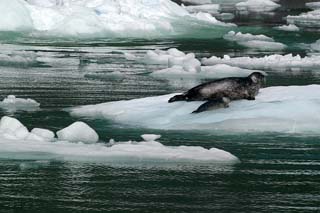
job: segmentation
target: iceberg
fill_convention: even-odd
[[[112,140],[111,143],[103,143],[87,144],[80,142],[73,142],[58,140],[52,142],[52,131],[43,129],[34,129],[30,134],[24,125],[16,119],[9,117],[2,117],[0,124],[0,158],[38,160],[53,160],[81,161],[86,162],[90,161],[99,162],[153,162],[177,163],[184,162],[190,163],[194,162],[205,163],[230,164],[239,163],[238,158],[228,152],[214,148],[207,149],[199,146],[166,146],[156,141],[161,136],[148,134],[142,136],[145,140],[138,142],[134,141],[122,142],[116,142]]]
[[[186,9],[169,0],[58,0],[55,1],[51,0],[27,0],[11,0],[9,1],[1,1],[0,6],[0,11],[4,16],[0,23],[0,31],[31,31],[33,36],[55,36],[64,37],[68,36],[75,37],[137,37],[141,38],[183,36],[189,35],[194,31],[211,29],[215,29],[216,36],[220,36],[228,27],[235,26],[234,24],[228,24],[217,20],[208,13],[199,12],[191,15]],[[214,33],[209,36],[214,36]]]
[[[270,132],[293,133],[307,133],[318,134],[320,130],[320,85],[311,85],[307,86],[272,87],[261,89],[255,101],[240,100],[231,102],[229,108],[221,109],[195,114],[190,114],[204,102],[180,102],[168,103],[168,101],[174,94],[123,101],[112,102],[94,105],[82,106],[69,109],[72,116],[86,116],[95,118],[99,118],[103,117],[118,123],[146,128],[172,130],[197,130],[221,133],[242,132],[246,133],[250,132]]]
[[[262,57],[239,57],[231,58],[230,56],[226,55],[222,58],[214,56],[210,58],[202,58],[202,64],[209,66],[220,64],[225,64],[246,69],[267,70],[298,70],[303,68],[306,69],[312,69],[320,67],[320,56],[313,55],[311,56],[302,57],[299,55],[294,56],[291,54],[283,55],[276,54]]]

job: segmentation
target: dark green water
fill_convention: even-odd
[[[247,134],[218,135],[208,132],[152,130],[129,127],[101,119],[80,118],[95,128],[104,142],[113,137],[118,141],[139,140],[140,135],[146,133],[162,134],[161,142],[166,145],[187,145],[219,148],[232,153],[240,159],[241,163],[234,165],[222,165],[187,163],[182,164],[146,162],[135,163],[125,162],[100,163],[57,160],[38,160],[36,154],[26,159],[20,159],[13,155],[0,155],[0,212],[161,212],[320,212],[320,137],[311,135],[263,134]],[[79,119],[70,116],[64,109],[68,107],[160,95],[184,90],[190,86],[183,83],[170,84],[169,80],[151,78],[148,73],[163,67],[125,60],[123,52],[129,52],[142,57],[148,49],[175,47],[186,52],[195,52],[198,57],[228,54],[232,56],[260,56],[268,53],[245,49],[221,39],[147,40],[103,40],[64,40],[36,39],[23,35],[0,33],[2,52],[13,53],[18,56],[33,55],[37,59],[17,62],[0,60],[0,98],[10,95],[34,99],[41,103],[41,110],[28,112],[23,111],[13,112],[1,110],[0,115],[10,115],[18,119],[30,129],[37,127],[47,128],[56,131]],[[310,32],[290,33],[272,30],[271,26],[257,27],[253,26],[245,26],[239,31],[265,34],[290,46],[286,51],[304,55],[309,52],[296,46],[300,43],[311,43],[318,39],[319,34]],[[320,69],[295,71],[268,71],[267,86],[320,84]],[[125,74],[120,76],[109,75],[115,70]]]

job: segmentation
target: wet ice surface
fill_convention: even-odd
[[[168,103],[168,100],[176,94],[126,101],[114,102],[97,105],[87,106],[71,109],[71,114],[77,116],[104,117],[120,123],[136,126],[141,126],[146,128],[165,129],[174,130],[172,129],[194,130],[192,129],[226,132],[273,132],[296,133],[318,133],[320,129],[319,122],[320,118],[319,107],[320,99],[319,86],[315,85],[314,86],[286,87],[273,87],[262,89],[254,101],[235,101],[230,103],[230,107],[226,109],[221,109],[200,113],[196,115],[190,113],[204,102],[182,102]]]
[[[208,39],[145,40],[139,39],[77,39],[68,37],[51,39],[41,37],[35,40],[30,34],[8,33],[0,33],[1,45],[0,67],[1,71],[0,86],[1,100],[12,94],[19,98],[31,98],[42,104],[39,111],[10,111],[0,108],[1,116],[9,115],[17,118],[31,130],[38,127],[56,132],[79,120],[89,124],[99,135],[101,141],[108,141],[112,138],[116,141],[141,141],[140,134],[149,134],[163,135],[158,141],[166,147],[177,146],[200,146],[208,150],[213,147],[232,153],[242,161],[234,165],[199,164],[194,161],[174,163],[163,162],[129,161],[112,160],[108,162],[69,160],[46,154],[28,153],[2,153],[0,164],[0,209],[4,212],[21,211],[26,210],[36,212],[50,211],[55,212],[111,211],[158,212],[277,212],[319,212],[319,136],[310,134],[262,133],[222,134],[218,132],[149,130],[144,128],[130,128],[102,118],[72,117],[61,109],[76,106],[156,96],[184,91],[195,85],[218,76],[211,76],[198,79],[172,79],[154,77],[150,74],[168,67],[163,65],[148,64],[125,58],[134,55],[142,58],[148,50],[176,48],[186,53],[194,53],[197,59],[214,56],[221,57],[228,55],[232,58],[246,56],[261,58],[267,55],[297,53],[302,57],[318,54],[311,46],[320,38],[315,31],[307,32],[302,28],[297,32],[289,32],[272,29],[287,24],[283,17],[306,12],[302,1],[280,1],[287,6],[275,10],[274,14],[235,13],[234,22],[241,26],[236,32],[249,33],[256,35],[263,34],[289,47],[282,51],[269,52],[248,48],[217,38],[209,38],[212,32],[206,28],[199,33]],[[291,69],[271,65],[261,66],[268,75],[267,86],[279,86],[320,84],[318,67],[295,67]],[[214,0],[213,3],[222,3],[221,10],[232,9],[237,0]],[[309,105],[302,100],[300,109],[306,114],[314,101],[308,100]],[[73,154],[72,150],[78,144],[71,144],[69,151]],[[88,154],[88,145],[84,144],[84,153]],[[308,44],[306,48],[300,49],[300,43]],[[286,7],[299,9],[287,12]],[[38,134],[48,132],[34,131]]]

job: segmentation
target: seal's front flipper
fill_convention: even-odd
[[[197,110],[196,110],[191,113],[198,113],[206,111],[213,110],[221,108],[225,108],[229,107],[228,103],[225,98],[220,98],[218,99],[210,100],[206,102],[199,106]]]
[[[186,100],[186,96],[183,94],[181,95],[176,95],[168,100],[169,104],[170,103],[177,101],[185,101]]]

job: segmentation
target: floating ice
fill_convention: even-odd
[[[0,56],[0,66],[11,66],[15,67],[18,66],[22,67],[35,64],[36,62],[37,64],[37,55],[34,53],[30,51],[29,52],[25,51],[17,51],[12,45],[8,45],[2,44],[0,46],[1,51]]]
[[[156,141],[156,140],[161,138],[161,135],[147,134],[142,135],[140,136],[145,140],[143,141],[148,141],[146,142],[151,141]]]
[[[0,3],[1,18],[0,21],[0,31],[17,31],[30,29],[32,26],[32,20],[30,14],[30,13],[26,7],[26,4],[24,0],[1,0]]]
[[[249,75],[254,72],[260,72],[262,71],[254,70],[244,69],[237,67],[233,67],[228,65],[222,64],[216,64],[218,65],[208,66],[201,66],[201,71],[199,72],[190,72],[186,70],[181,66],[173,66],[173,67],[160,70],[154,72],[150,74],[151,76],[159,78],[165,78],[169,79],[176,78],[195,78],[199,79],[210,78],[214,78],[235,77],[245,77]]]
[[[213,15],[219,14],[220,6],[219,4],[203,4],[205,5],[189,6],[184,7],[191,13],[205,12]]]
[[[274,10],[280,7],[280,5],[270,0],[247,0],[249,1],[241,2],[237,3],[236,6],[237,10],[241,11],[245,11],[262,12],[269,12]]]
[[[180,0],[185,3],[189,3],[197,5],[209,4],[212,3],[211,0]]]
[[[314,43],[313,42],[310,46],[313,51],[315,51],[320,52],[320,39],[318,40]]]
[[[295,16],[287,16],[287,21],[289,24],[293,24],[299,27],[306,28],[319,28],[320,26],[320,9],[319,9],[312,11]]]
[[[195,73],[200,72],[201,68],[201,64],[199,60],[195,58],[195,54],[193,53],[186,54],[180,51],[175,48],[170,49],[166,51],[162,50],[154,50],[156,51],[149,50],[146,55],[145,54],[144,61],[145,63],[166,65],[169,67],[174,67],[178,66],[183,68],[185,71]]]
[[[5,116],[1,118],[0,125],[0,133],[5,137],[11,139],[23,139],[27,137],[29,133],[28,129],[19,121],[17,119]]]
[[[223,132],[274,132],[297,133],[319,133],[320,129],[320,85],[312,85],[308,86],[272,87],[261,89],[255,101],[251,101],[243,100],[231,102],[229,108],[221,109],[196,114],[190,114],[204,102],[180,102],[168,103],[169,98],[175,95],[175,94],[124,101],[113,102],[79,107],[71,109],[71,114],[75,116],[86,116],[110,119],[116,122],[147,128],[164,129],[205,130]]]
[[[0,102],[0,108],[2,108],[11,111],[22,110],[27,111],[31,110],[35,110],[39,109],[40,103],[39,103],[32,99],[26,98],[28,99],[21,98],[17,98],[13,95],[10,95],[6,97],[8,98],[4,98],[3,101]]]
[[[256,40],[263,41],[267,41],[271,42],[274,41],[273,39],[267,36],[263,35],[255,35],[248,33],[244,33],[231,31],[222,37],[225,39],[229,41],[243,42],[247,41]]]
[[[31,133],[42,138],[46,141],[54,141],[55,137],[54,131],[53,133],[52,131],[45,129],[39,128],[35,128],[31,130]]]
[[[310,2],[306,3],[306,6],[310,8],[311,9],[315,10],[320,9],[320,2]]]
[[[217,20],[209,14],[205,13],[190,14],[186,9],[169,0],[70,0],[61,0],[57,1],[45,0],[31,0],[27,1],[21,0],[0,1],[0,11],[3,16],[0,22],[0,31],[19,31],[24,30],[35,31],[34,35],[57,36],[73,36],[77,37],[81,36],[108,37],[165,37],[185,35],[196,29],[209,28],[217,28],[216,35],[221,37],[221,32],[225,31],[226,27],[234,25],[221,22]]]
[[[271,38],[264,35],[253,35],[249,33],[243,34],[240,32],[236,33],[233,31],[229,31],[223,38],[229,41],[234,41],[238,43],[238,44],[246,47],[251,48],[262,50],[268,50],[272,51],[279,50],[286,48],[286,45],[282,44],[283,43],[276,42]]]
[[[98,134],[90,127],[85,123],[83,122],[75,122],[69,126],[57,132],[58,139],[60,140],[72,142],[79,142],[90,143],[94,143],[98,142],[99,138]]]
[[[275,28],[275,29],[284,31],[288,31],[295,32],[300,30],[298,26],[297,28],[297,26],[293,24],[288,24],[290,25],[284,25],[276,27]]]
[[[205,65],[225,64],[238,67],[249,69],[266,70],[296,70],[302,68],[315,68],[320,67],[320,56],[310,56],[302,57],[299,55],[293,56],[292,54],[282,55],[274,54],[276,55],[271,55],[263,57],[239,57],[231,58],[230,56],[226,55],[222,58],[214,56],[210,58],[203,58],[201,62]]]
[[[25,126],[15,119],[8,117],[3,117],[0,122],[0,158],[19,159],[57,159],[83,161],[114,162],[139,162],[143,161],[148,162],[199,162],[222,163],[231,164],[239,162],[238,158],[228,152],[216,148],[206,149],[202,147],[194,146],[165,146],[155,140],[160,137],[157,135],[142,135],[145,141],[139,142],[130,141],[128,142],[114,142],[111,144],[98,143],[94,144],[75,143],[71,143],[67,141],[60,141],[50,142],[43,139],[50,135],[48,130],[40,129],[34,129],[33,133],[29,133]],[[16,137],[22,133],[24,131],[24,137]]]

